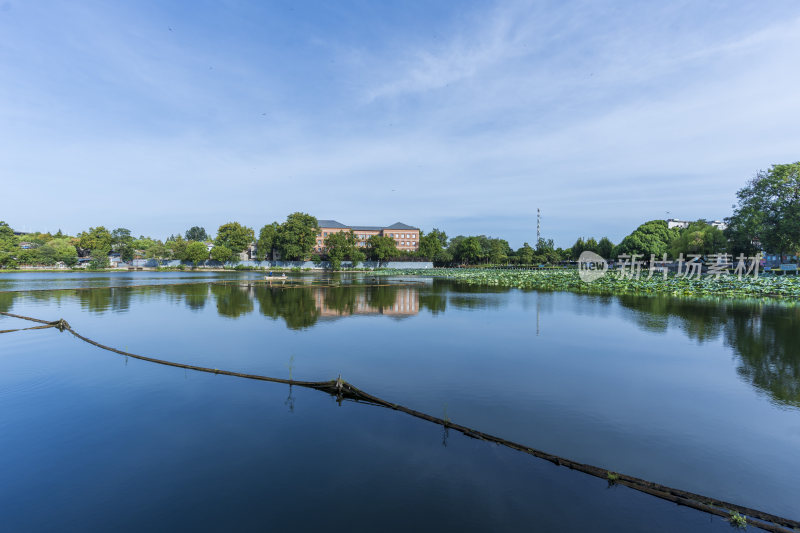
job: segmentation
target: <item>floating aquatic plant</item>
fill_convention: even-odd
[[[800,277],[774,276],[745,277],[741,279],[731,275],[693,277],[671,275],[665,279],[661,276],[654,276],[648,279],[646,272],[638,278],[625,277],[616,272],[611,272],[590,283],[581,280],[576,269],[516,270],[504,270],[470,268],[466,269],[447,269],[385,270],[372,273],[383,275],[417,275],[449,279],[467,284],[516,288],[527,290],[566,291],[595,294],[614,294],[627,293],[650,294],[666,294],[674,296],[697,297],[749,297],[794,300],[800,299]]]

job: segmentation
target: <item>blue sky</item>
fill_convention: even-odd
[[[297,210],[351,224],[409,223],[427,230],[437,226],[451,235],[481,233],[505,238],[515,247],[535,240],[537,206],[542,209],[542,234],[567,247],[579,236],[608,236],[617,242],[642,221],[663,217],[716,219],[729,215],[736,191],[759,169],[800,159],[800,3],[795,1],[621,2],[393,2],[375,1],[297,2],[81,2],[0,0],[0,217],[17,229],[77,232],[92,226],[123,227],[160,238],[198,224],[210,230],[233,219],[257,228]]]

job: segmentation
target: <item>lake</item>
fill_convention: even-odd
[[[122,350],[181,363],[300,380],[343,379],[381,398],[553,454],[791,518],[800,519],[797,485],[800,457],[800,308],[764,302],[632,296],[604,296],[483,288],[423,277],[303,274],[270,288],[257,273],[140,273],[0,273],[0,310],[47,320],[66,319],[80,334]],[[335,398],[319,391],[162,366],[107,352],[53,328],[0,334],[0,495],[3,529],[9,531],[278,531],[335,530],[408,531],[731,531],[726,521],[384,408]],[[0,315],[0,330],[32,326],[30,322]]]

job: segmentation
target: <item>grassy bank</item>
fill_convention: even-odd
[[[691,278],[670,276],[665,280],[660,276],[647,280],[646,275],[636,279],[621,278],[617,273],[612,272],[591,283],[586,283],[579,278],[577,270],[508,271],[470,268],[466,269],[404,270],[381,270],[381,275],[419,275],[450,279],[474,285],[513,287],[513,288],[603,294],[637,293],[642,294],[666,294],[676,296],[703,297],[708,296],[731,297],[754,297],[784,299],[800,299],[800,276],[761,276],[757,278],[745,277],[741,280],[733,276]]]

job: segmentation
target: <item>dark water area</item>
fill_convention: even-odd
[[[256,274],[123,273],[119,274],[0,274],[0,310],[51,320],[64,317],[80,334],[130,352],[201,366],[303,380],[343,379],[384,399],[564,457],[793,518],[800,518],[797,484],[800,465],[800,313],[797,308],[759,302],[686,300],[662,297],[598,296],[471,287],[429,278],[322,277],[305,275],[271,288]],[[107,352],[54,329],[0,334],[0,494],[4,531],[219,531],[330,530],[603,531],[730,531],[725,521],[492,444],[482,442],[388,409],[336,399],[320,392],[160,366]],[[32,324],[0,315],[0,331]]]

